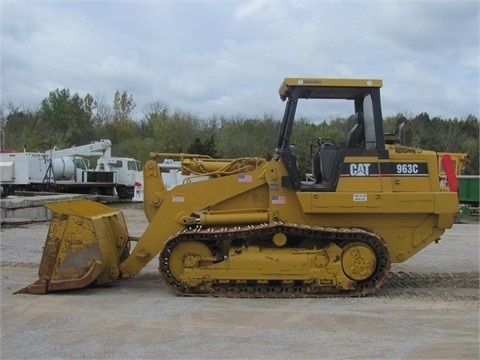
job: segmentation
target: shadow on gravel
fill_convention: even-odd
[[[456,301],[479,301],[479,272],[438,273],[418,274],[420,273],[399,271],[390,273],[384,286],[376,293],[367,297],[376,298],[423,300]],[[138,297],[158,297],[173,298],[178,297],[167,288],[158,274],[151,272],[147,272],[128,279],[119,279],[107,285],[91,285],[81,289],[67,290],[50,293],[46,296],[75,296],[79,297],[90,296],[116,296],[125,293],[138,292]]]
[[[455,301],[479,301],[479,272],[440,273],[418,274],[420,273],[398,271],[400,272],[392,272],[381,290],[374,295],[377,297],[400,298],[410,298],[434,300]]]

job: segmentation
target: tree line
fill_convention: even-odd
[[[269,115],[257,118],[227,117],[215,115],[205,119],[181,110],[173,110],[160,101],[144,107],[142,119],[134,119],[133,112],[136,106],[132,95],[125,91],[115,93],[112,106],[88,94],[84,97],[70,93],[69,89],[55,89],[34,109],[27,109],[11,103],[0,106],[0,117],[2,140],[2,150],[42,152],[55,147],[60,149],[87,144],[94,140],[108,139],[112,141],[112,156],[134,157],[144,163],[151,152],[207,154],[214,157],[229,158],[248,156],[272,157],[277,141],[281,120]],[[401,114],[384,117],[384,131],[393,133],[400,124],[405,123],[401,137],[403,145],[442,152],[460,152],[468,154],[463,174],[479,174],[479,122],[477,116],[471,114],[465,118],[444,119],[439,117],[431,118],[426,112],[411,117]],[[299,169],[304,173],[310,172],[310,146],[319,137],[332,139],[339,144],[355,121],[351,116],[315,123],[306,118],[299,118],[294,125],[291,142],[296,148]]]

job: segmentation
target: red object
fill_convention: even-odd
[[[141,186],[142,184],[138,182],[135,182],[134,186],[137,187]]]
[[[450,191],[455,192],[459,191],[458,190],[459,186],[456,174],[451,157],[447,154],[444,154],[442,158],[442,162],[445,172],[448,184]]]

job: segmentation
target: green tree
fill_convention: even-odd
[[[133,99],[133,96],[128,94],[126,91],[121,92],[117,90],[114,95],[113,109],[114,113],[114,117],[113,122],[123,122],[132,120],[132,113],[136,105]]]
[[[217,152],[215,149],[215,142],[214,135],[212,135],[208,138],[202,143],[201,139],[197,137],[194,141],[189,147],[187,151],[188,153],[195,154],[208,155],[212,157],[215,157]]]
[[[85,108],[83,99],[76,93],[72,95],[68,89],[57,90],[50,92],[49,96],[41,102],[39,113],[39,126],[35,129],[42,135],[41,144],[42,149],[48,149],[54,146],[60,148],[64,148],[80,144],[84,144],[90,142],[95,137],[94,123]]]
[[[321,127],[305,119],[301,119],[293,125],[291,142],[290,145],[295,145],[295,152],[297,159],[297,166],[302,178],[307,174],[311,172],[311,155],[318,138],[321,137]]]
[[[426,149],[432,149],[432,143],[434,131],[429,115],[426,113],[421,113],[407,123],[404,130],[405,136],[404,145],[412,147]]]
[[[2,132],[2,147],[8,151],[20,151],[24,149],[28,151],[34,151],[45,150],[40,147],[42,137],[38,131],[33,131],[33,129],[37,129],[39,120],[37,111],[26,109],[21,109],[10,103],[7,107],[9,112],[8,115],[2,114],[1,128]]]
[[[480,163],[479,156],[480,149],[479,148],[479,123],[478,118],[470,114],[465,120],[463,124],[463,131],[470,135],[462,144],[462,152],[466,152],[468,155],[468,157],[464,167],[464,174],[469,175],[476,175],[480,173],[479,164]]]
[[[277,142],[277,138],[279,131],[280,123],[276,121],[270,116],[265,116],[264,119],[243,119],[238,117],[229,120],[221,118],[218,136],[218,148],[220,153],[229,158],[235,157],[256,156],[264,157],[268,159],[272,157]]]
[[[132,95],[130,95],[125,91],[121,92],[117,90],[114,95],[113,106],[113,112],[111,118],[98,119],[97,122],[103,123],[101,134],[112,141],[112,155],[117,156],[131,156],[136,152],[135,149],[138,148],[139,136],[139,126],[133,117],[133,111],[136,106]]]
[[[187,152],[188,147],[194,142],[196,137],[201,138],[201,131],[200,120],[189,113],[177,110],[170,114],[168,107],[161,103],[155,103],[150,105],[145,113],[145,117],[140,126],[142,132],[146,137],[151,139],[156,152],[178,153]]]

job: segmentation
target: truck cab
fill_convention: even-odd
[[[112,171],[115,175],[115,182],[117,185],[117,191],[120,198],[134,198],[134,189],[136,181],[138,178],[138,174],[141,173],[140,162],[132,158],[116,157],[101,157],[97,159],[96,171]]]
[[[289,175],[282,179],[282,186],[303,191],[335,191],[345,157],[374,156],[380,159],[388,159],[388,152],[385,148],[380,97],[381,80],[297,78],[286,78],[280,86],[279,95],[286,105],[281,127],[280,135],[276,150],[276,157],[282,161],[287,169]],[[341,143],[337,144],[332,139],[319,139],[311,160],[312,172],[312,181],[302,181],[296,163],[295,147],[290,143],[292,129],[300,99],[346,100],[351,103],[352,115],[355,119],[355,123]]]

